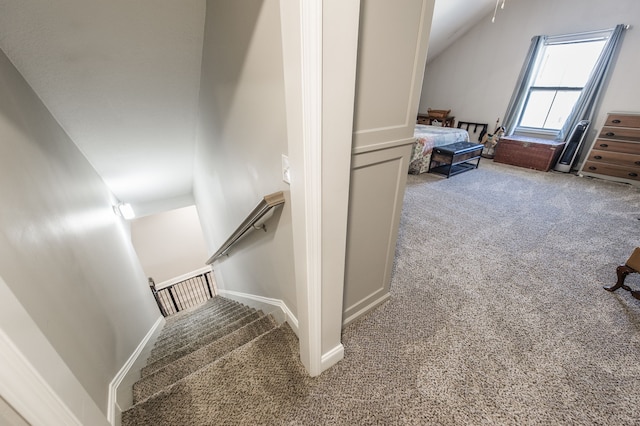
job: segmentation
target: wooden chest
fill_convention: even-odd
[[[640,184],[640,114],[609,113],[606,122],[596,140],[591,148],[579,174],[583,176],[591,176],[638,185]]]
[[[553,167],[564,147],[564,142],[553,141],[544,139],[520,136],[509,136],[501,138],[496,147],[494,159],[495,162],[508,164],[543,171],[548,171]]]

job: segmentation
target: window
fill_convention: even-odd
[[[624,31],[628,26],[620,24],[612,29],[560,36],[534,36],[503,120],[506,135],[517,133],[536,133],[544,137],[554,137],[558,140],[564,140],[581,120],[591,121],[607,79],[613,65],[613,61]]]
[[[557,133],[563,126],[577,101],[591,74],[606,42],[606,38],[602,37],[583,39],[568,40],[564,37],[548,37],[540,48],[537,57],[531,84],[528,89],[522,111],[517,126],[517,130],[532,132],[536,131]]]

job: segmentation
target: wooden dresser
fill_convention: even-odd
[[[640,114],[624,113],[609,113],[606,121],[597,139],[593,144],[579,173],[582,176],[589,176],[633,184],[640,186]]]

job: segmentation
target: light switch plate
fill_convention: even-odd
[[[290,184],[290,166],[288,156],[284,154],[282,154],[282,178],[285,183]]]

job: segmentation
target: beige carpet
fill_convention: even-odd
[[[302,405],[296,416],[306,424],[350,424],[537,425],[627,425],[640,423],[640,303],[623,290],[611,294],[601,287],[615,281],[615,267],[626,259],[640,242],[640,191],[629,186],[563,174],[537,172],[482,160],[479,169],[446,179],[427,174],[408,177],[390,302],[344,332],[346,359],[318,380],[312,390],[309,406]],[[629,276],[629,284],[640,287],[638,276]]]
[[[537,172],[482,160],[479,169],[446,179],[426,174],[408,177],[390,301],[344,330],[345,359],[316,379],[308,379],[297,360],[296,339],[286,325],[264,335],[221,360],[179,382],[174,393],[162,393],[157,403],[168,417],[157,417],[149,407],[131,424],[232,425],[237,424],[304,425],[640,425],[640,302],[623,289],[611,294],[601,287],[615,282],[615,269],[640,242],[640,191],[629,186],[563,174]],[[640,288],[638,274],[629,276],[628,284]]]

